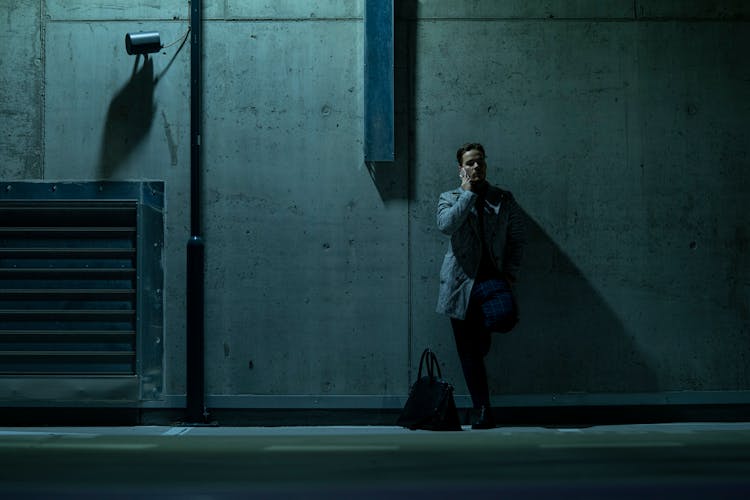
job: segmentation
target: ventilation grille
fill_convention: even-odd
[[[37,201],[0,201],[0,375],[135,375],[136,361],[136,281],[137,201]]]

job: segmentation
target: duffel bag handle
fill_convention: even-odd
[[[418,375],[417,379],[422,379],[422,370],[426,360],[427,362],[427,374],[431,380],[435,379],[435,372],[437,371],[438,378],[442,378],[441,370],[436,355],[432,352],[430,348],[426,348],[423,352],[421,356],[419,366]]]
[[[438,378],[442,378],[442,375],[439,363],[436,356],[434,352],[430,351],[430,357],[431,363],[430,375],[433,380],[436,372]]]

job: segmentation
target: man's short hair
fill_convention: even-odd
[[[481,153],[483,158],[486,157],[484,147],[479,143],[466,143],[460,147],[457,151],[456,155],[459,166],[462,164],[462,158],[465,153],[472,150],[477,150]]]

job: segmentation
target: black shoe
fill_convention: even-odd
[[[472,425],[472,429],[491,429],[496,427],[491,408],[485,406],[481,406],[479,410],[479,414],[476,420]]]

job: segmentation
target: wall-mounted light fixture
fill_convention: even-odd
[[[129,55],[139,54],[145,54],[157,52],[162,48],[159,32],[139,32],[137,33],[127,33],[125,38],[126,50]]]

